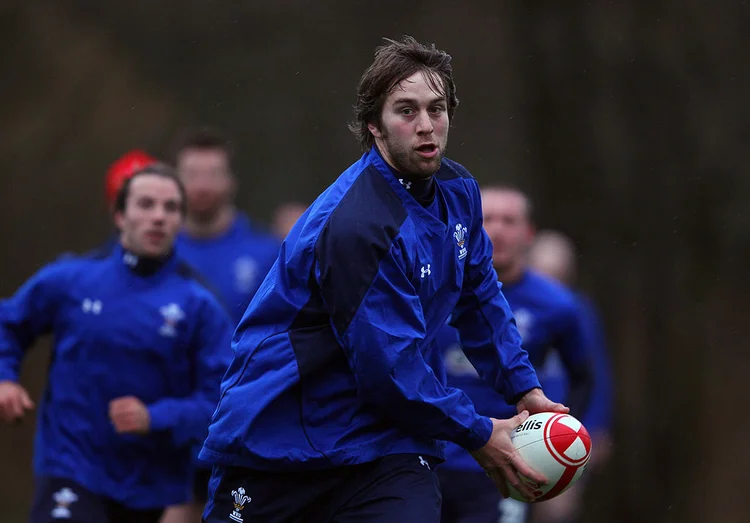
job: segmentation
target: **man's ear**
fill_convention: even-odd
[[[123,213],[120,211],[115,211],[113,215],[114,222],[116,227],[118,230],[122,230],[122,226],[124,221]]]
[[[368,123],[367,125],[368,129],[375,138],[381,138],[382,134],[378,126],[373,123]]]

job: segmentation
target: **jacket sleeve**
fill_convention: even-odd
[[[18,381],[20,368],[25,352],[33,343],[37,337],[51,331],[64,293],[64,287],[67,276],[66,262],[59,262],[44,267],[23,284],[12,297],[0,301],[0,381],[10,380]]]
[[[213,297],[206,294],[191,320],[199,323],[193,336],[191,351],[193,358],[194,389],[192,394],[178,398],[165,398],[148,405],[151,422],[151,430],[156,431],[171,430],[175,444],[192,444],[199,443],[205,438],[210,419],[218,402],[220,384],[232,357],[231,343],[232,329],[228,315]]]
[[[521,339],[512,312],[501,290],[497,275],[492,264],[492,245],[483,227],[481,205],[478,188],[475,181],[470,180],[474,216],[466,244],[467,251],[462,292],[450,323],[459,330],[463,350],[481,377],[486,381],[511,404],[515,404],[525,393],[540,386],[536,373],[529,361],[527,353],[521,346]]]
[[[320,288],[324,304],[330,315],[334,332],[345,353],[355,378],[361,399],[406,432],[419,437],[451,441],[470,450],[478,449],[486,443],[492,431],[491,420],[477,414],[470,399],[458,389],[445,388],[425,361],[421,350],[425,337],[425,323],[419,297],[406,271],[396,232],[387,230],[365,231],[353,227],[324,231],[316,247],[315,277]]]

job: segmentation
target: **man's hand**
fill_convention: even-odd
[[[512,485],[515,489],[529,500],[534,500],[534,496],[531,490],[521,479],[521,475],[537,484],[548,484],[547,478],[534,470],[522,460],[509,435],[528,418],[529,413],[525,411],[508,420],[500,420],[491,418],[493,425],[493,432],[485,446],[471,453],[495,484],[505,499],[509,496],[509,490],[506,481]]]
[[[20,385],[13,381],[2,381],[0,384],[0,420],[10,423],[21,421],[26,411],[34,408],[34,404],[31,400],[26,390]]]
[[[545,412],[553,412],[565,414],[569,413],[570,409],[562,404],[554,402],[547,398],[541,389],[535,388],[525,394],[517,404],[517,411],[520,413],[527,410],[530,414],[535,414]]]
[[[150,415],[145,404],[137,398],[130,396],[113,399],[109,404],[109,417],[115,428],[118,433],[147,434],[150,429]]]

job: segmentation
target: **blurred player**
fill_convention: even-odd
[[[279,241],[273,236],[252,225],[248,217],[237,210],[233,203],[238,183],[231,166],[232,150],[230,143],[218,130],[209,128],[188,128],[178,134],[172,147],[173,159],[179,176],[185,187],[187,198],[187,219],[183,230],[177,239],[180,256],[201,274],[229,311],[234,325],[238,323],[258,287],[278,255]],[[168,510],[163,523],[185,523],[198,522],[206,499],[210,467],[196,458],[196,471],[193,490],[194,500],[192,505]],[[200,450],[196,446],[195,455]]]
[[[538,368],[551,351],[558,353],[571,376],[572,392],[567,399],[573,415],[580,416],[588,404],[592,380],[582,323],[574,295],[561,285],[529,269],[526,260],[534,235],[530,199],[521,191],[509,185],[482,188],[482,204],[485,229],[493,245],[492,257],[503,292],[512,310],[526,351],[532,364]],[[439,468],[443,497],[443,523],[523,523],[526,519],[527,504],[508,499],[503,501],[492,483],[468,452],[454,444],[448,443],[445,463]],[[479,377],[474,367],[463,353],[457,331],[446,325],[437,341],[440,349],[444,351],[447,384],[467,392],[480,414],[498,418],[508,417],[515,413],[515,405],[509,404]],[[540,380],[550,398],[545,382]]]
[[[380,46],[358,87],[357,120],[352,126],[366,152],[317,199],[289,233],[279,257],[241,321],[234,336],[235,358],[222,384],[222,396],[200,456],[215,463],[204,522],[294,522],[406,522],[437,523],[440,518],[440,493],[435,467],[443,456],[441,440],[451,440],[470,450],[501,489],[507,492],[506,477],[528,497],[533,495],[517,474],[542,482],[547,480],[522,462],[508,434],[532,412],[568,410],[545,397],[527,358],[491,264],[491,245],[481,226],[481,205],[477,183],[463,166],[444,158],[450,121],[457,104],[449,54],[407,38]],[[488,381],[521,413],[505,421],[478,415],[464,392],[444,388],[426,362],[436,333],[452,312],[468,353]]]
[[[278,206],[274,212],[272,223],[272,230],[275,235],[282,240],[284,240],[294,225],[309,207],[301,202],[285,202]]]
[[[608,459],[612,445],[610,436],[613,398],[611,368],[601,321],[592,301],[581,293],[576,293],[584,322],[584,331],[588,339],[594,366],[594,382],[592,400],[582,420],[592,436],[595,451],[592,455],[589,474],[603,466]],[[530,251],[529,262],[532,267],[571,288],[576,284],[576,249],[571,239],[558,231],[544,230],[539,232]],[[577,521],[580,517],[583,491],[586,480],[578,483],[563,495],[534,507],[531,518],[538,523],[557,523]],[[562,401],[567,395],[569,384],[568,376],[557,358],[552,355],[546,361],[540,372],[547,394]]]
[[[68,257],[42,268],[10,298],[0,301],[0,418],[7,422],[17,421],[34,406],[26,390],[18,383],[19,369],[26,349],[43,333],[53,333],[54,344],[47,385],[39,411],[34,457],[35,490],[30,523],[46,523],[63,519],[84,523],[144,523],[157,522],[165,506],[187,500],[191,445],[202,436],[218,397],[218,384],[229,362],[231,329],[228,317],[210,293],[196,283],[174,253],[172,244],[184,218],[184,192],[175,175],[166,166],[152,165],[126,179],[119,191],[113,206],[116,225],[121,232],[119,244],[98,256]]]
[[[279,241],[272,235],[253,225],[247,216],[235,208],[234,199],[237,189],[237,179],[231,168],[232,149],[229,141],[217,130],[209,128],[190,128],[180,133],[173,144],[172,152],[177,172],[185,187],[187,198],[187,217],[184,229],[177,239],[181,256],[211,284],[228,308],[235,323],[239,321],[260,284],[278,255]]]

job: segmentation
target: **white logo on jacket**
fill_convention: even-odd
[[[83,300],[81,305],[82,311],[87,314],[100,315],[103,306],[101,301],[97,299],[93,299],[87,298]]]
[[[159,310],[164,320],[164,324],[160,327],[159,332],[162,336],[169,337],[175,337],[177,333],[176,327],[179,322],[185,318],[185,314],[177,303],[171,303],[160,308]]]
[[[258,264],[252,257],[246,256],[235,259],[234,266],[235,286],[237,291],[241,293],[247,293],[251,291],[255,282],[258,271]]]
[[[466,239],[467,232],[467,227],[465,227],[459,222],[455,227],[455,231],[453,235],[459,248],[458,260],[461,260],[465,258],[467,254]]]

